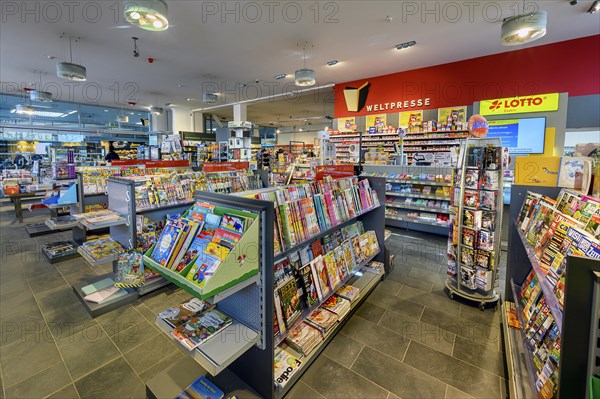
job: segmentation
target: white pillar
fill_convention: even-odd
[[[234,104],[233,107],[233,121],[239,122],[240,121],[247,121],[247,105],[245,104]]]
[[[173,134],[177,134],[181,131],[192,131],[192,116],[191,109],[187,108],[177,107],[171,107],[172,115],[172,123],[171,130]]]

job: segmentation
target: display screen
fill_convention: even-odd
[[[488,138],[501,138],[503,147],[507,147],[511,155],[528,154],[540,154],[544,153],[544,148],[546,121],[544,116],[539,118],[527,118],[489,121],[489,129]]]

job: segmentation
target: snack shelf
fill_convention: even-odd
[[[355,274],[348,283],[360,289],[360,295],[358,299],[351,303],[350,310],[342,320],[338,321],[338,323],[308,355],[301,358],[302,364],[299,370],[291,376],[284,387],[279,389],[277,387],[274,394],[277,399],[283,398],[294,385],[301,377],[304,371],[308,368],[327,346],[349,319],[354,312],[366,299],[370,293],[382,279],[383,275],[378,274],[371,271],[364,271],[361,275]]]
[[[417,223],[429,225],[442,227],[446,227],[446,228],[450,226],[450,222],[441,222],[431,221],[415,218],[406,217],[398,216],[394,216],[386,215],[386,219],[388,219],[400,221]]]
[[[366,264],[367,264],[376,257],[378,253],[371,256],[366,260],[356,267],[353,270],[348,276],[334,287],[329,294],[320,301],[311,307],[305,309],[301,314],[296,321],[293,322],[291,326],[286,326],[286,331],[278,336],[274,338],[275,343],[273,344],[276,346],[280,345],[285,339],[288,336],[289,332],[306,320],[310,314],[326,302],[338,289],[347,284],[350,279],[359,272],[361,272]]]
[[[407,205],[400,203],[386,203],[386,207],[396,208],[401,209],[407,209],[423,211],[434,213],[450,214],[451,213],[449,209],[437,208],[431,208],[423,207],[419,206]]]
[[[451,199],[448,197],[436,196],[424,194],[408,194],[392,192],[386,192],[386,195],[391,196],[403,197],[416,198],[422,198],[438,200],[443,200],[448,201]]]
[[[538,281],[540,285],[547,304],[561,334],[562,334],[563,322],[563,311],[553,291],[553,289],[546,278],[546,273],[544,273],[538,259],[535,257],[533,248],[530,246],[521,230],[517,228],[518,234],[522,242],[533,269],[534,270]]]
[[[531,381],[527,364],[526,359],[527,354],[522,339],[521,330],[511,327],[508,323],[508,313],[505,306],[510,302],[504,302],[502,306],[502,324],[503,338],[507,362],[507,373],[509,388],[509,398],[514,399],[529,398],[533,398],[537,397],[537,392],[532,390],[531,383],[526,383]]]
[[[231,325],[220,331],[196,348],[186,353],[210,373],[213,376],[217,375],[244,353],[257,344],[259,340],[259,334],[253,330],[234,319]],[[178,343],[178,340],[171,333],[174,329],[157,316],[155,323],[158,327],[172,339]]]
[[[366,209],[359,213],[358,213],[353,217],[312,236],[290,248],[280,253],[275,255],[274,262],[275,264],[291,253],[296,251],[316,240],[321,238],[329,234],[354,222],[357,218],[370,212],[375,209],[379,208],[382,205],[378,205]]]

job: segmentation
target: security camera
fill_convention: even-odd
[[[133,56],[136,58],[138,58],[140,55],[139,51],[135,50],[133,52]]]
[[[568,3],[573,6],[578,4],[578,0],[572,0]]]

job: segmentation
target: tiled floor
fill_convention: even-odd
[[[499,321],[500,309],[487,309],[484,313],[466,303],[449,300],[444,290],[446,240],[442,237],[396,230],[387,244],[392,253],[396,255],[394,272],[381,283],[290,392],[287,398],[404,398],[504,398],[506,389]],[[165,368],[183,358],[184,352],[153,325],[154,315],[169,306],[187,299],[189,295],[173,287],[165,288],[151,296],[95,319],[89,316],[72,291],[70,285],[106,273],[109,269],[92,269],[79,258],[52,265],[40,254],[40,243],[71,238],[69,231],[30,239],[22,226],[16,222],[10,205],[4,201],[0,206],[0,394],[0,398],[145,398],[144,383]],[[26,213],[25,223],[44,221],[46,215]]]

